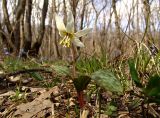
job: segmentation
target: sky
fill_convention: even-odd
[[[143,7],[143,3],[140,1],[142,0],[119,0],[116,5],[118,14],[119,15],[121,20],[121,25],[123,29],[123,27],[125,28],[128,22],[128,20],[130,12],[133,12],[134,8],[132,7],[135,7],[135,16],[131,15],[132,20],[134,18],[135,23],[137,19],[136,12],[137,14],[137,7],[136,9],[137,1],[138,1],[138,10],[139,18],[138,16],[139,20],[140,24],[139,24],[141,28],[145,26],[144,23],[144,18],[143,11],[144,11]],[[152,12],[151,17],[152,17],[151,21],[155,23],[156,27],[159,23],[159,22],[157,14],[159,12],[160,15],[160,7],[159,9],[160,0],[153,0],[152,4],[151,5],[151,14]],[[114,17],[112,17],[113,22],[115,21]]]
[[[134,1],[134,5],[135,7],[136,3],[137,0],[119,0],[116,5],[118,14],[121,20],[121,26],[124,27],[127,25],[128,21],[128,19],[129,13],[133,11],[132,5]],[[158,26],[159,22],[157,19],[158,19],[157,13],[158,11],[160,15],[160,7],[159,9],[160,0],[153,0],[151,7],[151,11],[155,11],[157,12],[152,12],[152,21],[154,21]],[[33,13],[33,17],[38,17],[40,18],[41,13],[40,11],[43,5],[43,0],[35,0],[34,1],[34,2],[36,1],[37,5],[37,8],[40,10],[38,11],[31,12]],[[139,17],[140,22],[142,23],[139,23],[143,25],[144,21],[143,16],[143,3],[142,5],[141,0],[138,0],[139,2],[139,4],[138,11],[141,16],[142,17]],[[107,22],[108,22],[108,21],[110,17],[110,8],[108,8],[112,5],[108,5],[106,9],[105,18]],[[102,12],[99,17],[99,24],[96,25],[98,25],[102,23],[103,21],[103,16],[104,16],[103,12]],[[12,7],[8,7],[9,9],[9,13],[11,14],[12,9],[13,5]],[[113,25],[115,20],[114,18],[114,14],[112,17],[112,23]],[[93,10],[91,16],[95,16],[95,12]],[[94,19],[92,19],[91,24],[92,26],[94,23]],[[51,5],[52,0],[49,0]],[[101,7],[101,6],[100,4],[97,8]],[[135,18],[134,20],[136,21],[136,16],[133,18]],[[87,7],[92,7],[92,5],[91,5]],[[39,21],[40,20],[35,21],[38,23]],[[47,25],[48,21],[48,19],[46,22]],[[56,0],[59,2],[60,2],[60,0]],[[78,10],[76,11],[80,12]],[[39,6],[38,4],[39,1]],[[97,5],[100,3],[96,4]],[[78,9],[80,8],[76,8]],[[1,15],[0,17],[2,17]],[[136,11],[136,8],[135,9]]]

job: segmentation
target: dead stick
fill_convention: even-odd
[[[20,74],[23,74],[33,72],[38,72],[49,73],[53,73],[53,72],[48,70],[42,69],[24,69],[26,70],[21,70],[14,72],[12,72],[4,74],[0,74],[0,80],[3,80],[7,78],[7,77],[16,76]]]

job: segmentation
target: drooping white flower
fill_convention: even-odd
[[[84,45],[79,39],[79,37],[81,37],[87,34],[91,31],[91,28],[87,28],[82,30],[80,30],[76,32],[74,32],[74,20],[73,16],[71,12],[70,11],[67,17],[67,25],[65,26],[63,21],[61,17],[56,14],[55,18],[56,22],[57,29],[59,30],[59,33],[62,38],[60,42],[61,45],[63,45],[63,47],[70,47],[71,45],[72,42],[75,46],[81,47],[84,47]]]

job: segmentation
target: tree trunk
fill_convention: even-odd
[[[9,52],[10,50],[9,49],[17,50],[16,49],[16,48],[10,39],[10,35],[9,37],[7,33],[5,33],[5,32],[2,28],[1,22],[0,24],[0,37],[2,40],[2,41],[8,50]]]
[[[40,25],[39,33],[37,38],[36,39],[37,41],[33,44],[32,51],[33,51],[32,54],[33,56],[37,56],[39,52],[39,50],[41,46],[45,31],[45,21],[48,9],[49,0],[48,2],[48,0],[44,0],[42,11]]]
[[[147,35],[146,41],[148,46],[152,45],[153,42],[154,44],[153,36],[152,38],[151,28],[150,30],[151,26],[150,28],[151,24],[150,16],[151,16],[150,4],[149,0],[142,0],[144,7],[144,16],[146,28],[146,37]],[[145,37],[144,38],[145,40]]]
[[[68,18],[67,13],[66,0],[63,0],[63,12],[64,16],[63,20],[65,25],[67,25],[67,16]],[[68,48],[64,48],[62,47],[61,49],[62,59],[65,60],[67,59],[70,52],[70,49]]]
[[[74,26],[76,32],[76,14],[77,14],[76,10],[79,0],[70,0],[70,4],[73,16],[74,20]]]
[[[76,16],[77,14],[76,9],[79,2],[79,0],[70,0],[70,4],[73,16],[74,20],[74,29],[75,33],[77,29]],[[71,54],[73,49],[75,53],[75,58],[76,57],[79,55],[77,51],[77,47],[73,46],[73,47],[70,52],[71,52]],[[73,58],[74,58],[73,56],[72,59]],[[73,60],[74,60],[75,59],[73,59]]]
[[[105,1],[105,3],[100,10],[96,9],[96,6],[94,2],[95,2],[95,0],[91,0],[92,2],[92,6],[96,14],[96,17],[94,23],[94,33],[92,38],[93,42],[94,52],[98,52],[96,51],[97,47],[96,49],[96,44],[99,44],[97,43],[98,35],[97,28],[97,24],[99,16],[104,9],[105,9],[107,5],[107,1]]]
[[[120,26],[119,19],[116,8],[116,0],[112,0],[112,6],[115,18],[115,22],[116,32],[116,36],[118,40],[117,43],[118,41],[118,49],[122,50],[122,45],[123,41],[121,39]]]
[[[84,17],[86,6],[86,0],[83,0],[83,3],[81,15],[80,28],[81,31],[83,29]],[[82,41],[82,37],[80,37],[79,40]],[[77,48],[78,52],[80,49],[78,46]]]
[[[18,4],[15,15],[15,21],[16,19],[13,31],[14,35],[14,39],[13,42],[15,46],[16,48],[17,46],[17,52],[16,52],[18,55],[20,48],[20,43],[21,39],[20,34],[20,24],[21,18],[23,15],[25,10],[26,0],[19,0],[18,3]]]
[[[6,47],[4,48],[8,48],[8,45],[6,37],[4,34],[4,30],[3,32],[1,21],[0,23],[0,39],[1,39],[3,44],[3,48]]]
[[[7,29],[9,33],[10,35],[13,30],[12,29],[12,28],[9,18],[9,16],[7,6],[7,1],[5,0],[1,1],[3,2],[2,9],[3,7],[3,12],[5,24]]]
[[[32,7],[32,0],[27,0],[26,3],[26,9],[25,24],[25,37],[23,45],[23,46],[22,50],[23,48],[22,57],[25,57],[26,59],[28,51],[32,50],[31,49],[32,37],[31,25],[31,21]]]
[[[84,17],[86,6],[86,0],[83,0],[83,7],[82,5],[83,9],[82,7],[81,17],[80,26],[80,30],[82,30],[83,29]],[[82,37],[80,37],[80,40],[82,40]]]
[[[14,44],[11,44],[14,39],[14,35],[12,31],[13,31],[9,18],[9,16],[7,6],[7,2],[8,1],[4,0],[2,2],[3,13],[4,17],[4,22],[6,26],[8,32],[8,36],[10,36],[5,38],[6,40],[8,40],[6,39],[11,40],[9,41],[12,46]],[[17,49],[9,46],[11,45],[8,45],[8,48],[10,52],[12,52],[16,50]],[[5,37],[4,32],[3,33],[1,32],[2,33],[1,36]]]
[[[59,51],[57,37],[57,31],[56,26],[55,17],[53,18],[53,22],[54,32],[53,31],[54,36],[53,39],[54,37],[54,42],[55,46],[54,51],[56,57],[61,58],[61,55]],[[53,11],[54,16],[53,14],[54,17],[56,15],[54,13],[56,13],[57,11],[56,7],[57,9],[56,5],[56,1],[54,0],[52,2],[53,7]]]

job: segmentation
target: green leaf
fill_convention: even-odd
[[[69,75],[70,72],[68,67],[64,66],[54,65],[52,66],[54,70],[55,70],[57,74],[62,75]]]
[[[160,104],[160,97],[157,97],[153,98],[148,99],[148,101],[146,102],[151,103],[155,103]]]
[[[128,107],[130,108],[128,109],[135,109],[136,108],[142,104],[142,100],[138,98],[136,99],[135,99],[129,103]]]
[[[117,94],[122,94],[123,92],[123,88],[120,82],[115,76],[113,73],[107,70],[101,70],[94,72],[91,77],[99,86],[104,88],[105,89],[109,91],[119,93]]]
[[[87,86],[90,82],[91,78],[88,76],[79,76],[79,77],[73,80],[74,85],[77,91],[79,92],[85,90]]]
[[[135,83],[137,87],[143,88],[141,87],[143,87],[141,83],[140,84],[140,79],[138,77],[138,73],[135,67],[135,64],[133,59],[130,59],[128,62],[130,71],[131,77]]]
[[[81,58],[81,59],[77,61],[76,66],[77,70],[82,73],[86,73],[90,75],[92,73],[102,68],[103,68],[103,64],[102,66],[100,59],[99,61],[95,56],[90,57],[92,58]]]
[[[114,111],[115,112],[117,109],[117,107],[113,105],[109,104],[107,107],[107,111],[106,109],[105,114],[110,115],[112,115]]]
[[[45,79],[38,73],[36,72],[30,72],[30,75],[37,80],[41,81]]]
[[[145,93],[149,96],[159,96],[160,98],[160,76],[159,75],[155,75],[151,77],[150,77],[149,81],[145,89],[144,88]]]

